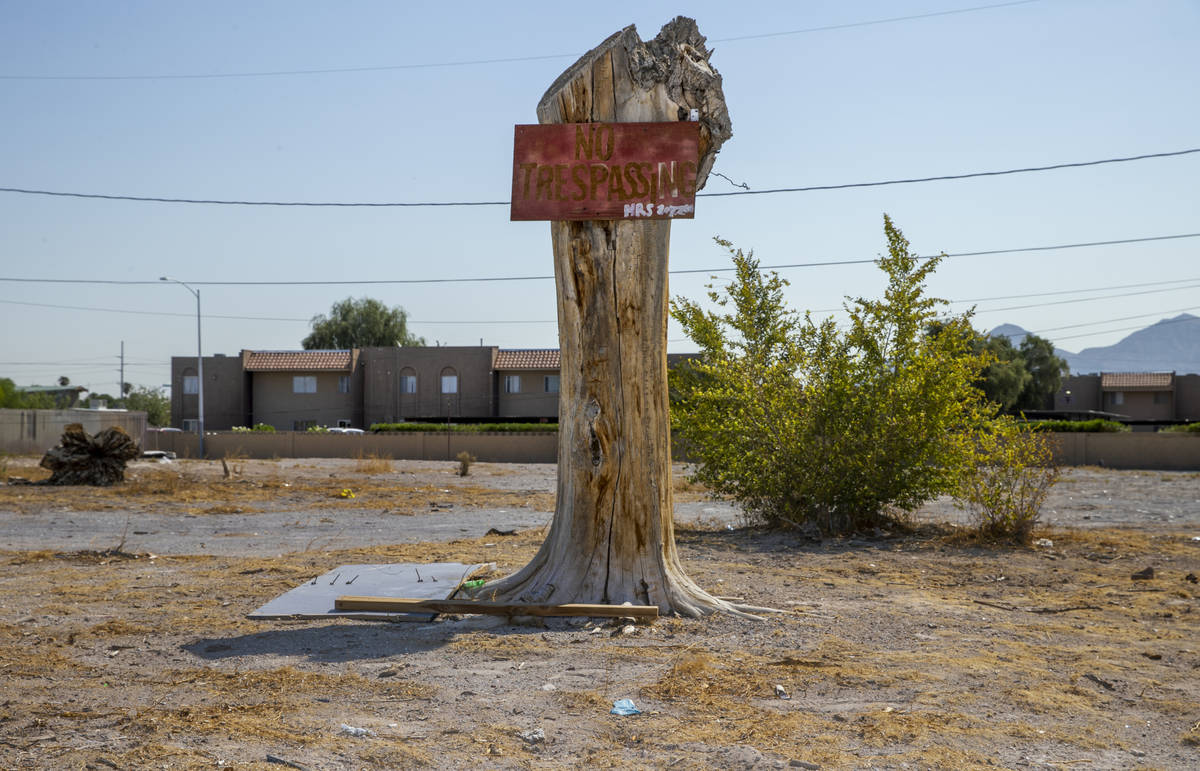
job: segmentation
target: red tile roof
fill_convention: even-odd
[[[1101,389],[1107,391],[1159,391],[1172,390],[1174,386],[1174,372],[1119,372],[1115,373],[1101,373]]]
[[[244,360],[244,370],[251,371],[350,371],[352,363],[352,350],[325,350],[323,351],[247,351]]]
[[[558,349],[501,349],[496,352],[494,370],[556,370],[560,368],[560,353]]]

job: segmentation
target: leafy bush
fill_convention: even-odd
[[[496,423],[462,424],[402,422],[400,423],[375,423],[370,426],[370,430],[374,432],[507,432],[513,433],[558,431],[558,423]]]
[[[993,423],[993,430],[978,434],[973,472],[964,476],[955,498],[967,509],[981,537],[991,540],[1007,540],[1022,544],[1030,543],[1044,500],[1061,473],[1054,461],[1048,438],[1040,433],[1023,430],[1014,422],[1001,419]]]
[[[1162,428],[1160,432],[1179,433],[1200,433],[1200,422],[1187,424],[1175,425]]]
[[[1029,421],[1024,424],[1028,430],[1040,432],[1060,432],[1064,433],[1073,432],[1098,433],[1105,432],[1120,432],[1129,431],[1128,427],[1118,422],[1102,419],[1093,419],[1084,421],[1054,420],[1047,420]]]
[[[315,425],[311,425],[304,430],[308,433],[329,433],[329,428],[325,426]]]
[[[698,462],[694,477],[716,492],[741,502],[752,516],[766,524],[815,526],[826,532],[847,532],[892,524],[925,501],[957,489],[961,476],[973,469],[975,434],[987,428],[993,412],[975,385],[987,358],[973,349],[969,314],[938,319],[945,302],[923,296],[924,284],[940,258],[922,260],[910,252],[902,233],[884,216],[888,253],[877,262],[889,282],[882,300],[847,299],[848,329],[841,331],[830,319],[818,324],[787,309],[783,296],[784,281],[773,273],[764,278],[754,258],[718,239],[732,254],[737,275],[721,292],[709,286],[709,300],[730,312],[715,313],[681,297],[672,302],[672,315],[701,349],[701,357],[672,371],[673,421],[683,449]]]
[[[253,432],[270,433],[275,433],[277,429],[272,425],[259,422],[252,427],[240,426],[235,426],[230,429],[234,432],[245,433]]]
[[[147,421],[152,426],[160,427],[169,426],[170,422],[170,400],[160,388],[138,387],[131,389],[129,393],[124,397],[123,402],[126,409],[146,411],[147,415]]]

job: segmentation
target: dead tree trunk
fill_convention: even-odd
[[[479,596],[537,604],[579,602],[654,605],[662,612],[696,616],[720,610],[737,612],[737,608],[711,596],[684,575],[674,543],[666,358],[669,220],[612,221],[553,221],[551,227],[556,274],[561,361],[557,504],[549,535],[536,557],[520,572],[485,586]],[[708,52],[693,20],[680,17],[666,25],[655,40],[643,44],[632,26],[616,33],[562,74],[542,98],[537,110],[540,123],[643,122],[687,120],[692,109],[699,110],[701,126],[697,187],[702,187],[721,144],[732,134],[718,74],[707,64]]]

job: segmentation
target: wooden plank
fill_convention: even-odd
[[[613,605],[580,603],[549,605],[510,603],[499,603],[471,600],[436,600],[344,595],[336,598],[335,609],[339,611],[358,611],[424,613],[483,614],[513,616],[574,616],[656,618],[659,612],[658,606]]]

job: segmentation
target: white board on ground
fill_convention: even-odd
[[[427,621],[433,618],[432,614],[341,611],[334,609],[337,596],[352,594],[446,600],[450,598],[463,581],[487,566],[483,564],[439,563],[424,564],[393,563],[388,564],[342,565],[273,599],[246,616],[253,620],[341,617],[379,619],[398,621]]]

